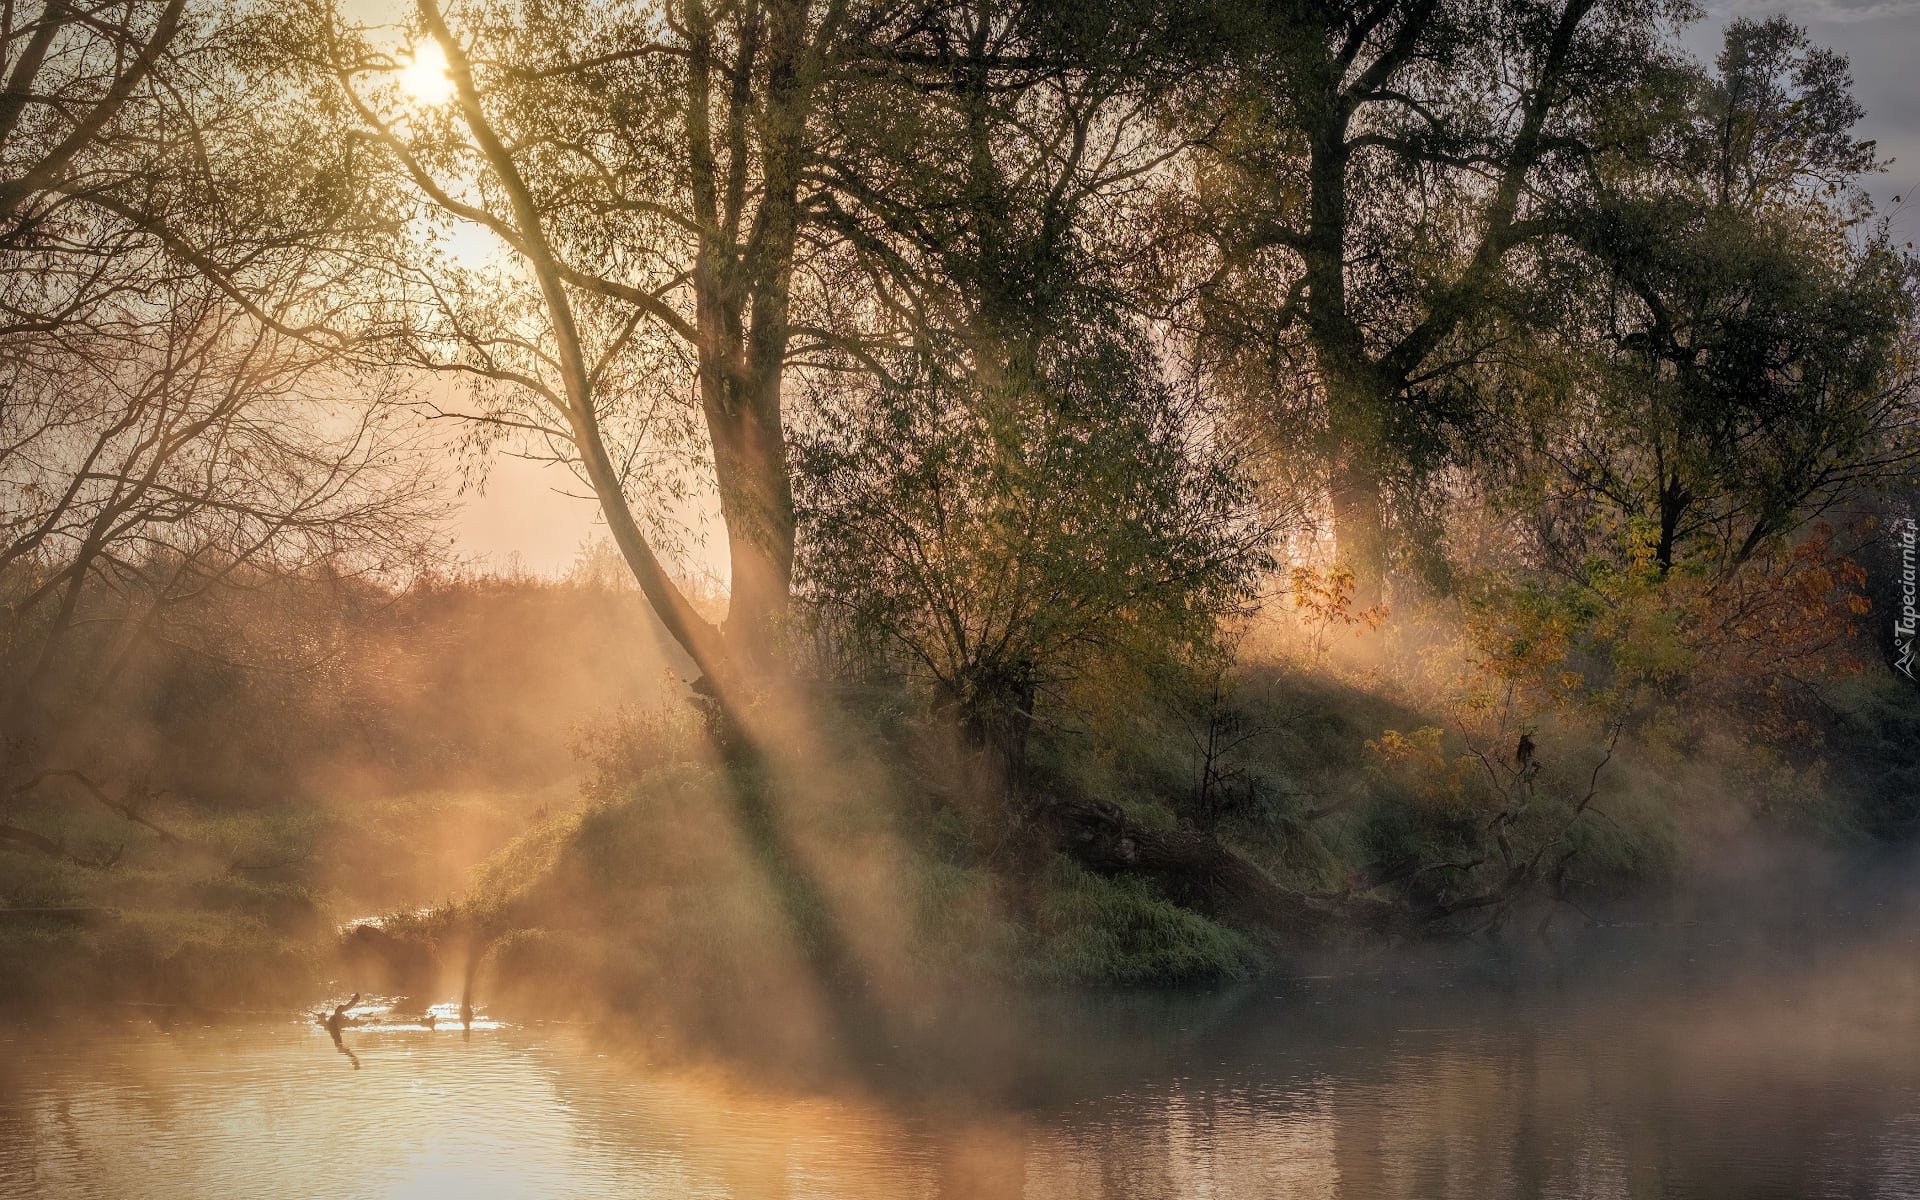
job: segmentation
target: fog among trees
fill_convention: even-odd
[[[1920,458],[1915,259],[1862,189],[1883,167],[1842,59],[1784,18],[1734,19],[1711,62],[1677,40],[1698,11],[1679,0],[1385,0],[1348,4],[826,0],[407,0],[385,13],[333,1],[49,0],[0,10],[0,901],[32,914],[0,927],[0,956],[21,995],[180,996],[218,987],[308,997],[327,979],[415,994],[451,978],[535,1005],[641,1006],[727,1026],[698,996],[817,993],[820,1021],[870,1031],[943,979],[1141,984],[1240,977],[1327,941],[1551,928],[1674,896],[1744,841],[1831,849],[1902,843],[1920,816],[1920,694],[1912,685],[1912,547]],[[564,579],[490,572],[449,552],[450,506],[503,454],[564,466],[605,525]],[[703,548],[724,553],[724,581],[701,580]]]

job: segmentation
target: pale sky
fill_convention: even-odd
[[[500,456],[492,463],[484,492],[462,496],[455,531],[457,553],[487,566],[504,567],[517,557],[527,570],[546,575],[563,573],[572,565],[581,546],[593,536],[604,536],[604,525],[597,521],[597,504],[560,493],[562,489],[577,493],[583,490],[569,474],[556,467]]]
[[[516,564],[538,575],[559,575],[571,569],[585,544],[609,536],[596,502],[587,498],[587,487],[564,467],[497,453],[489,460],[483,486],[469,488],[459,497],[453,532],[455,554],[482,567],[505,568]],[[673,565],[691,575],[710,575],[724,584],[729,574],[724,534],[718,521],[717,499],[707,494],[685,512],[687,563]]]
[[[1868,186],[1882,213],[1892,213],[1899,240],[1920,242],[1920,210],[1911,201],[1920,187],[1920,0],[1799,0],[1785,4],[1763,0],[1709,0],[1707,17],[1689,29],[1683,41],[1702,59],[1710,61],[1718,50],[1722,30],[1730,18],[1744,14],[1757,19],[1783,12],[1807,29],[1812,40],[1850,58],[1855,81],[1855,94],[1867,111],[1857,135],[1877,140],[1881,158],[1897,160]],[[1896,210],[1891,201],[1897,194],[1904,201]]]
[[[1709,6],[1707,17],[1686,31],[1685,43],[1704,59],[1712,59],[1727,19],[1742,14],[1760,17],[1783,11],[1808,28],[1814,40],[1851,58],[1858,97],[1868,110],[1860,134],[1878,140],[1881,156],[1896,161],[1868,186],[1882,212],[1892,214],[1898,239],[1920,241],[1920,211],[1911,198],[1920,188],[1920,0],[1801,0],[1785,5],[1757,0],[1734,0]],[[544,574],[565,572],[586,540],[604,534],[594,503],[560,494],[582,489],[564,470],[503,457],[494,462],[484,494],[464,496],[455,524],[456,551],[486,564],[505,566],[516,556],[527,569]],[[714,537],[698,556],[703,565],[724,580],[726,573],[724,539]],[[1904,202],[1896,207],[1891,199],[1898,194]]]

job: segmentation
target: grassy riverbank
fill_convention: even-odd
[[[730,756],[713,753],[694,713],[679,707],[628,712],[593,738],[594,771],[577,806],[550,814],[481,867],[463,904],[393,927],[444,981],[475,961],[486,991],[539,1012],[623,1008],[662,1012],[683,1027],[754,1022],[847,985],[896,1011],[967,986],[1176,985],[1248,977],[1317,947],[1397,936],[1458,936],[1502,928],[1526,935],[1613,918],[1661,919],[1686,892],[1751,869],[1749,849],[1799,844],[1811,852],[1872,846],[1900,777],[1833,770],[1821,756],[1798,762],[1733,744],[1678,765],[1645,733],[1607,743],[1572,731],[1535,729],[1544,762],[1530,777],[1531,807],[1503,831],[1518,856],[1550,849],[1552,870],[1502,903],[1438,913],[1446,901],[1501,882],[1505,860],[1457,866],[1449,878],[1425,864],[1459,864],[1486,839],[1485,799],[1459,780],[1473,745],[1386,690],[1355,679],[1278,667],[1244,684],[1245,725],[1263,729],[1233,766],[1236,797],[1210,813],[1209,835],[1290,895],[1322,899],[1326,918],[1307,934],[1283,934],[1230,903],[1195,903],[1149,872],[1099,871],[1047,840],[1036,820],[967,788],[964,755],[880,694],[815,701],[805,734],[775,718],[771,750]],[[1194,795],[1170,728],[1135,721],[1122,737],[1087,736],[1037,746],[1028,787],[1036,792],[1103,797],[1143,830],[1192,830]],[[1900,692],[1858,684],[1839,697],[1822,748],[1856,762],[1888,757],[1916,715]],[[1426,751],[1398,753],[1382,729],[1428,730],[1399,739]],[[1432,917],[1370,924],[1381,913]]]
[[[472,971],[483,994],[538,1010],[654,1009],[690,1025],[717,1019],[711,996],[741,997],[728,1021],[850,985],[896,1007],[961,986],[1155,986],[1249,977],[1327,943],[1560,928],[1612,915],[1659,916],[1670,898],[1738,865],[1749,842],[1855,849],[1908,837],[1920,788],[1920,705],[1901,679],[1866,671],[1826,680],[1788,734],[1746,735],[1724,709],[1644,705],[1629,720],[1570,703],[1522,708],[1507,694],[1461,687],[1463,655],[1439,641],[1354,642],[1335,653],[1300,631],[1243,639],[1237,658],[1177,687],[1144,687],[1138,675],[1090,682],[1065,720],[1034,729],[1015,788],[906,689],[802,682],[755,699],[736,724],[713,725],[645,660],[608,671],[603,645],[631,638],[632,602],[582,585],[523,582],[428,594],[423,612],[392,614],[332,679],[184,706],[171,699],[147,716],[173,773],[95,794],[75,779],[52,780],[12,799],[8,820],[48,845],[0,847],[0,971],[6,1000],[80,996],[232,1006],[305,1003],[334,989],[458,995]],[[411,639],[430,614],[442,635]],[[343,938],[349,921],[390,915]]]
[[[571,802],[574,786],[567,782],[529,791],[416,792],[371,799],[338,793],[262,808],[219,808],[183,801],[155,804],[144,815],[169,836],[134,826],[102,806],[67,802],[24,805],[15,818],[59,830],[84,861],[39,854],[6,854],[0,864],[8,905],[0,914],[0,1000],[63,997],[179,1002],[219,1008],[311,1002],[339,975],[338,930],[347,921],[415,903],[445,903],[460,893],[473,862],[512,838],[548,806]]]

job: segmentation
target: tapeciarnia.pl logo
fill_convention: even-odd
[[[1901,537],[1902,554],[1901,587],[1902,604],[1894,625],[1894,641],[1897,654],[1896,668],[1914,680],[1916,624],[1916,522],[1910,518],[1905,524]]]

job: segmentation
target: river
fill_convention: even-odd
[[[428,1028],[370,1006],[337,1046],[308,1013],[211,1016],[152,1009],[0,1028],[0,1195],[56,1198],[491,1197],[977,1198],[1238,1197],[1920,1197],[1920,959],[1908,910],[1835,934],[1825,927],[1735,936],[1724,928],[1607,929],[1451,949],[1379,950],[1282,978],[1205,992],[1057,995],[1002,1001],[992,1013],[931,1032],[949,1065],[930,1072],[855,1069],[821,1078],[761,1071],[737,1058],[655,1054],[646,1028],[481,1021]]]

